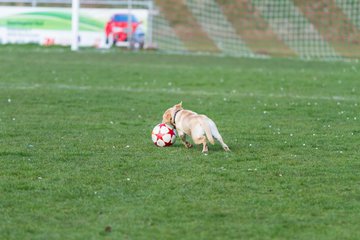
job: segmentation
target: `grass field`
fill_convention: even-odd
[[[164,55],[153,53],[131,53],[115,50],[108,52],[85,50],[75,53],[63,48],[42,48],[35,46],[1,46],[0,51],[0,239],[273,239],[360,239],[360,174],[360,115],[360,64],[355,62],[315,62],[285,59],[243,59],[193,56]],[[225,153],[219,144],[209,147],[209,155],[203,155],[200,147],[185,149],[178,140],[174,146],[167,148],[157,148],[152,144],[150,134],[166,109],[181,101],[184,107],[209,116],[217,123],[219,130],[233,152]]]

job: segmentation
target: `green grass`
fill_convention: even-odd
[[[132,53],[116,50],[105,52],[86,49],[76,53],[61,48],[42,48],[34,46],[1,46],[0,54],[0,239],[256,239],[359,239],[360,204],[359,181],[360,158],[359,145],[360,63],[326,62],[309,62],[285,59],[244,59],[166,55],[151,53]],[[164,110],[181,101],[184,107],[209,116],[217,123],[219,130],[233,152],[225,153],[219,145],[210,146],[208,156],[201,154],[201,146],[186,150],[178,140],[174,146],[167,148],[157,148],[151,143],[150,131],[160,121]]]

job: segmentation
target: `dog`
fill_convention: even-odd
[[[215,144],[214,138],[220,143],[225,151],[230,151],[229,147],[224,142],[218,130],[214,121],[205,115],[201,115],[189,110],[185,110],[182,106],[182,102],[178,103],[164,112],[162,122],[171,125],[175,127],[183,144],[184,144],[186,148],[191,148],[193,145],[186,140],[186,135],[191,136],[195,144],[202,144],[203,146],[202,153],[208,153],[207,139],[211,144]]]

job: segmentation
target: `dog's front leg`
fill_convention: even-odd
[[[185,146],[187,148],[191,148],[193,145],[187,141],[186,140],[186,136],[184,132],[180,131],[178,131],[179,136],[182,142]]]

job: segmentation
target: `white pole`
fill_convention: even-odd
[[[72,37],[71,50],[73,51],[77,51],[79,48],[79,6],[80,8],[79,0],[72,0]]]
[[[130,50],[133,46],[131,45],[133,44],[132,39],[133,38],[132,33],[132,0],[128,0],[127,3],[128,1],[128,27],[127,31],[128,31],[127,35],[128,45],[129,43],[128,47]]]
[[[154,6],[152,1],[149,1],[148,4],[148,26],[146,36],[146,43],[147,47],[152,48],[153,46],[153,41],[152,43],[153,37],[152,35],[153,31],[153,22]]]

